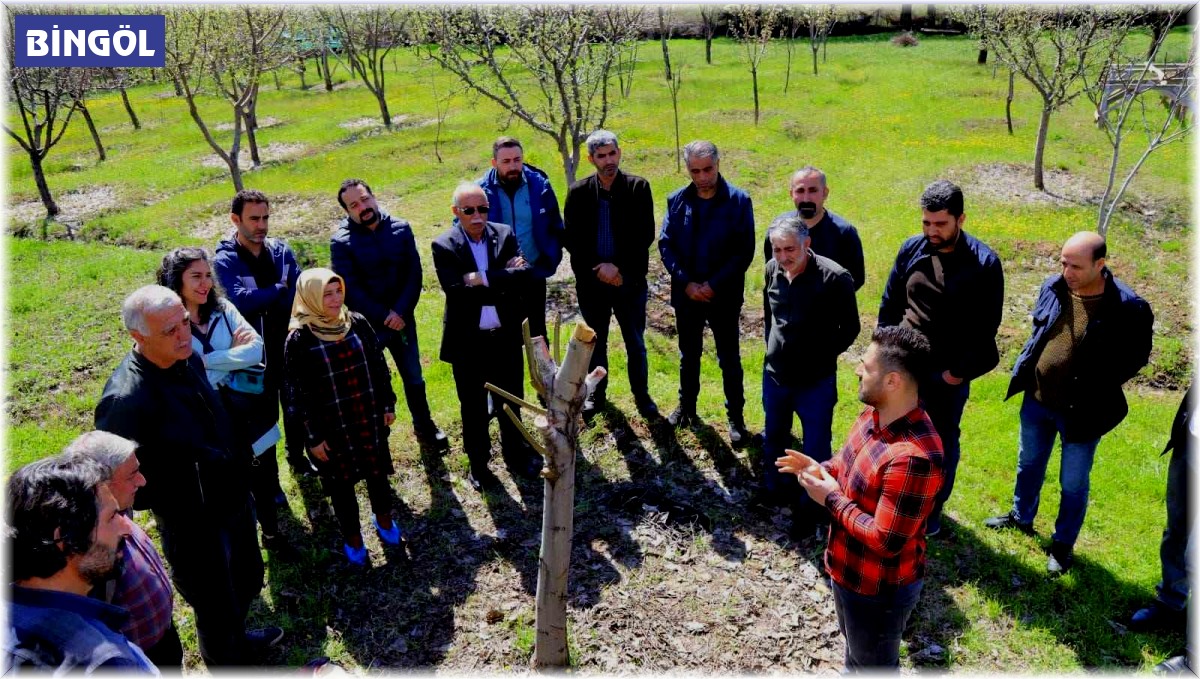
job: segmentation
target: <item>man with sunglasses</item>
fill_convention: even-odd
[[[431,417],[421,365],[414,311],[422,290],[422,273],[420,259],[411,227],[407,221],[394,217],[380,209],[369,186],[362,179],[347,179],[340,185],[337,198],[346,215],[330,241],[331,268],[345,280],[346,306],[366,317],[382,343],[391,353],[401,377],[415,432],[418,437],[438,447],[448,447],[448,439]]]
[[[488,393],[483,385],[490,383],[523,398],[522,322],[524,318],[518,293],[531,275],[530,266],[521,254],[516,235],[508,225],[488,221],[493,209],[482,187],[465,181],[454,190],[452,207],[455,223],[431,243],[436,274],[446,296],[440,359],[451,364],[460,406],[464,449],[470,461],[469,484],[477,491],[497,489],[500,480],[487,468],[490,455]],[[502,453],[510,473],[527,478],[538,478],[542,465],[510,418],[500,417]]]

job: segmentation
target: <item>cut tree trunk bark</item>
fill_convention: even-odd
[[[532,665],[536,668],[565,667],[569,660],[566,613],[568,577],[573,530],[575,466],[583,402],[606,373],[602,366],[588,374],[588,368],[595,346],[595,332],[581,321],[577,324],[560,367],[551,356],[544,338],[530,338],[526,321],[524,331],[529,370],[534,388],[546,401],[545,411],[488,384],[488,388],[535,413],[534,428],[541,434],[539,443],[523,426],[522,431],[533,446],[545,457],[542,535],[536,595],[536,635]],[[512,419],[517,419],[506,403],[505,410]],[[559,323],[555,323],[555,355]]]

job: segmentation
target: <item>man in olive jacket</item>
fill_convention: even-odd
[[[136,344],[109,378],[95,412],[95,427],[137,442],[139,461],[147,485],[136,495],[135,508],[153,511],[175,586],[194,611],[201,655],[208,667],[250,665],[252,649],[276,643],[283,634],[277,627],[246,633],[245,622],[249,606],[263,586],[263,567],[252,510],[249,479],[252,450],[235,439],[233,424],[218,395],[207,382],[201,357],[192,353],[190,323],[180,297],[167,288],[151,284],[128,295],[122,306],[123,323]]]
[[[597,130],[587,138],[588,159],[597,169],[596,173],[573,184],[567,193],[564,214],[565,230],[564,245],[571,255],[571,264],[575,274],[578,302],[581,315],[597,334],[596,345],[589,367],[608,366],[607,341],[611,316],[616,316],[626,346],[629,383],[639,413],[648,418],[658,417],[658,408],[648,393],[648,362],[644,338],[648,296],[647,273],[650,247],[655,235],[652,193],[648,182],[641,177],[624,173],[619,168],[621,152],[616,135],[606,130]],[[584,405],[584,414],[594,412],[605,400],[607,381],[605,377]]]

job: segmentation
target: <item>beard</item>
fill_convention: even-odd
[[[796,204],[797,211],[802,218],[809,219],[815,216],[817,212],[817,206],[812,202],[800,202]]]
[[[368,208],[361,213],[360,213],[358,222],[363,225],[366,225],[375,222],[378,216],[375,210]]]
[[[91,584],[95,585],[109,579],[119,571],[121,548],[110,548],[95,542],[90,549],[83,555],[78,564],[78,569],[81,577]]]

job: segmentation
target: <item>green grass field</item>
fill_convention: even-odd
[[[1131,188],[1130,209],[1115,222],[1109,237],[1110,267],[1151,302],[1156,314],[1154,355],[1130,391],[1131,415],[1102,442],[1092,476],[1092,502],[1077,548],[1079,566],[1058,581],[1044,578],[1044,545],[1028,536],[985,533],[980,521],[1009,507],[1015,463],[1018,399],[1002,402],[1012,362],[1028,334],[1027,315],[1039,282],[1054,270],[1059,245],[1070,233],[1095,226],[1095,208],[1075,202],[1028,199],[1039,101],[1019,82],[1011,137],[1004,127],[1005,72],[975,64],[975,43],[969,39],[925,37],[915,48],[896,48],[884,37],[832,39],[819,77],[811,75],[806,45],[798,45],[788,94],[783,94],[784,51],[775,45],[760,73],[763,119],[754,127],[749,75],[733,42],[716,41],[712,66],[704,64],[703,41],[673,41],[672,64],[685,64],[680,104],[682,138],[710,138],[721,148],[722,174],[752,196],[760,234],[772,217],[790,207],[786,184],[790,170],[811,163],[827,171],[831,191],[828,206],[857,225],[866,249],[867,281],[857,297],[865,328],[872,328],[882,286],[900,241],[919,230],[918,194],[933,178],[951,177],[967,192],[967,230],[991,245],[1004,260],[1007,290],[1000,367],[974,384],[963,425],[963,461],[949,511],[955,537],[931,544],[930,574],[909,648],[934,641],[947,651],[934,665],[973,671],[1069,671],[1081,668],[1144,668],[1179,650],[1180,636],[1125,634],[1110,625],[1154,592],[1167,460],[1158,455],[1192,366],[1189,290],[1191,147],[1177,143],[1152,156]],[[431,406],[456,446],[444,462],[417,448],[403,412],[392,440],[399,494],[409,506],[401,521],[416,525],[419,576],[376,569],[350,587],[326,550],[338,544],[314,487],[285,478],[291,503],[307,507],[287,525],[314,545],[302,565],[270,564],[270,584],[254,616],[286,626],[295,641],[274,661],[294,663],[325,653],[344,663],[496,669],[525,662],[531,646],[532,593],[492,590],[505,577],[528,578],[528,555],[514,555],[512,545],[476,549],[468,569],[445,526],[481,531],[519,515],[537,531],[537,498],[483,502],[458,480],[466,471],[450,369],[435,359],[443,300],[430,264],[429,242],[450,223],[450,194],[455,184],[485,171],[492,138],[507,132],[524,141],[527,160],[547,171],[561,199],[565,191],[559,157],[550,139],[522,126],[485,100],[462,94],[453,99],[441,133],[441,164],[435,157],[436,114],[431,89],[448,90],[449,77],[407,52],[396,53],[388,100],[398,125],[384,132],[372,96],[341,70],[342,88],[303,90],[290,72],[279,91],[267,77],[259,106],[265,166],[245,174],[245,183],[271,196],[273,233],[289,240],[307,265],[328,265],[328,237],[342,215],[334,196],[343,177],[368,180],[384,209],[412,222],[425,265],[425,288],[417,315]],[[102,96],[90,104],[110,156],[99,165],[83,122],[77,120],[47,160],[48,182],[77,231],[70,241],[62,224],[51,225],[49,242],[8,236],[8,470],[55,451],[90,425],[95,398],[130,341],[120,328],[119,305],[126,293],[151,280],[161,254],[179,245],[213,245],[227,230],[231,184],[169,86],[145,85],[129,92],[145,128],[133,131],[117,97]],[[755,522],[736,504],[708,504],[682,485],[703,477],[746,490],[757,452],[723,453],[713,437],[683,433],[666,443],[635,420],[599,419],[584,441],[579,528],[590,501],[603,505],[586,484],[650,484],[626,459],[630,431],[667,482],[667,494],[692,497],[723,529],[737,533]],[[624,169],[650,179],[659,217],[666,194],[688,181],[675,168],[670,96],[663,82],[659,43],[642,43],[633,89],[605,124],[621,138]],[[1067,194],[1081,186],[1094,193],[1107,170],[1108,144],[1084,99],[1053,116],[1046,156],[1050,190]],[[27,161],[9,140],[9,229],[33,224],[41,212]],[[650,331],[650,389],[665,413],[676,405],[677,351],[673,338]],[[761,328],[742,336],[748,424],[760,430]],[[858,411],[852,366],[869,333],[866,329],[840,368],[835,438],[839,440]],[[700,415],[708,422],[725,421],[714,354],[704,358]],[[632,413],[619,334],[612,333],[610,397],[623,412]],[[462,619],[508,599],[520,602],[486,640]],[[1058,504],[1054,459],[1036,526],[1047,541]],[[647,558],[593,594],[602,601],[659,567]],[[607,667],[582,639],[605,634],[590,623],[573,629],[580,666]],[[431,609],[446,630],[410,635],[404,652],[388,634],[429,627],[420,620]],[[345,622],[378,609],[390,613],[385,633]],[[224,102],[205,98],[200,107],[209,125],[232,121]],[[746,273],[747,312],[760,303],[761,263]],[[176,611],[192,665],[197,662],[189,608]],[[735,671],[756,666],[735,648],[711,664]],[[639,665],[652,668],[691,666],[683,653]],[[671,460],[681,453],[694,461],[700,476],[683,475]],[[1170,37],[1174,50],[1185,49],[1191,35],[1181,29]],[[509,647],[507,656],[486,653],[496,643]],[[370,597],[391,590],[400,603]],[[742,471],[727,478],[725,462]]]

